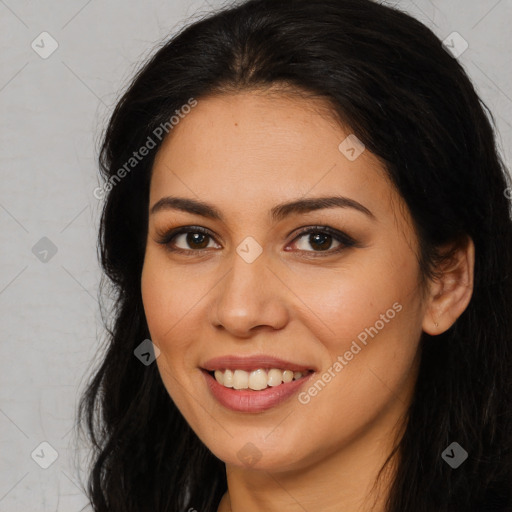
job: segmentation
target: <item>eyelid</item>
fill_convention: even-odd
[[[295,235],[293,241],[307,234],[314,233],[325,233],[330,235],[344,245],[348,245],[352,246],[357,244],[356,240],[355,240],[347,234],[343,232],[329,226],[323,225],[314,225],[312,226],[308,226],[304,228],[299,228],[299,231]]]

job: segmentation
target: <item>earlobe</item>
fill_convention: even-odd
[[[428,303],[422,325],[424,332],[431,335],[438,335],[448,330],[464,311],[470,302],[473,290],[475,251],[474,244],[471,238],[466,237],[463,242],[459,242],[448,247],[446,252],[447,256],[436,269],[437,275],[430,283],[429,295],[427,299]]]

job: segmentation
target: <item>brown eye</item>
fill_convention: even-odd
[[[303,235],[299,238],[306,238],[306,241],[303,246],[298,248],[302,250],[308,250],[304,246],[309,245],[311,247],[319,251],[325,251],[330,249],[333,242],[337,242],[339,246],[340,243],[334,240],[333,236],[325,233],[308,233],[310,234]]]
[[[298,250],[311,253],[324,253],[331,254],[339,252],[346,248],[356,246],[357,242],[344,233],[327,226],[317,226],[308,228],[304,230],[294,239],[294,243]]]
[[[213,240],[212,236],[208,231],[203,228],[191,226],[172,230],[163,236],[158,242],[163,245],[170,251],[186,253],[190,253],[207,249],[213,247],[218,247],[218,245],[211,246],[210,244]]]
[[[175,243],[179,248],[178,240],[184,238],[184,243],[185,247],[179,247],[185,249],[191,248],[194,249],[202,249],[207,248],[210,236],[202,233],[192,232],[186,232],[178,235],[174,237]]]

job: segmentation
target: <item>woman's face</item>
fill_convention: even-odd
[[[379,161],[332,121],[326,112],[314,108],[322,103],[289,96],[246,92],[202,99],[175,127],[156,155],[150,189],[148,237],[141,283],[144,307],[152,340],[161,352],[156,362],[166,389],[196,434],[217,457],[232,465],[268,469],[297,469],[341,453],[348,453],[364,440],[387,440],[407,406],[416,377],[418,345],[427,308],[420,294],[416,239],[407,208],[387,179]],[[211,375],[216,368],[220,383]],[[172,237],[170,230],[184,229]]]

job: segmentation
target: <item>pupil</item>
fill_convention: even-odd
[[[190,245],[194,245],[199,248],[203,248],[207,246],[208,244],[207,242],[205,245],[206,237],[208,236],[201,233],[190,233],[188,234],[187,235],[187,243]],[[201,241],[203,242],[201,246]]]
[[[315,244],[321,246],[320,248],[323,249],[328,249],[330,245],[331,241],[331,235],[319,233],[311,235],[310,236],[310,243],[314,246]]]

